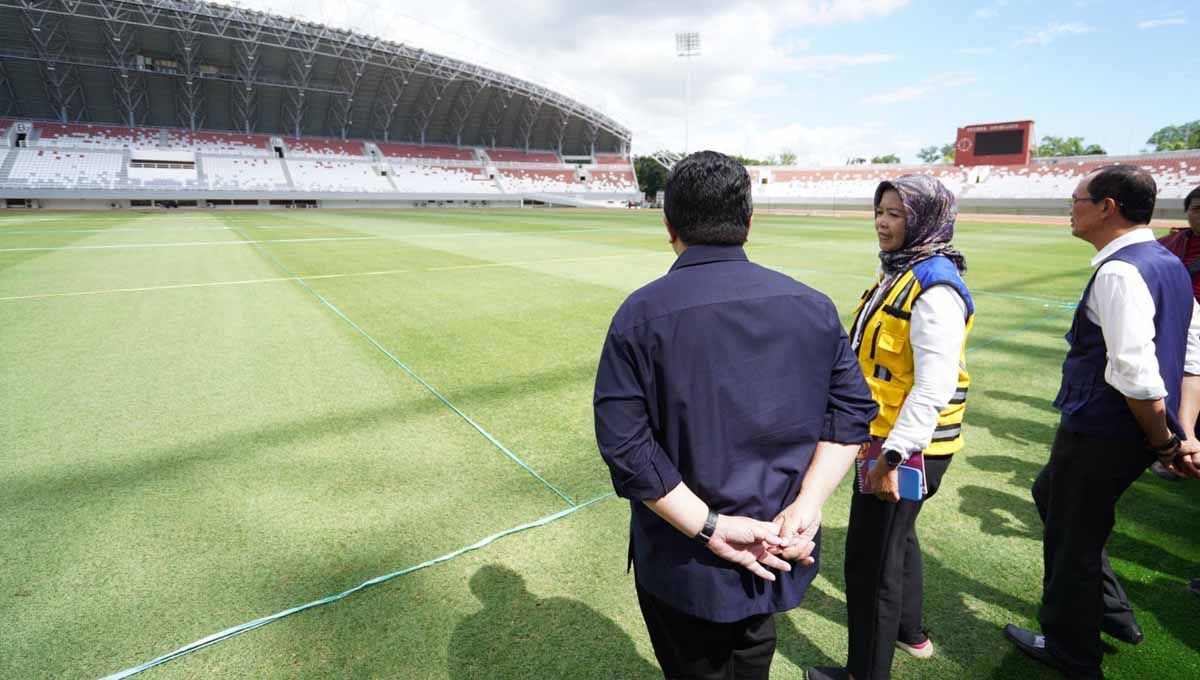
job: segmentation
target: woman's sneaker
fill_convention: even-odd
[[[927,635],[921,643],[911,645],[900,641],[896,641],[896,647],[901,650],[916,658],[924,659],[932,657],[934,651],[932,642]]]

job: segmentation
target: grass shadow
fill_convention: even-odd
[[[960,511],[964,514],[979,520],[981,532],[994,536],[1026,538],[1041,542],[1043,532],[1041,523],[1032,500],[987,487],[968,485],[959,488],[960,501]]]
[[[631,637],[616,623],[580,601],[561,597],[540,598],[528,591],[522,576],[502,566],[488,565],[477,570],[470,580],[471,591],[484,606],[481,610],[464,618],[455,627],[449,643],[447,676],[455,680],[471,680],[496,677],[595,678],[657,678],[662,676],[654,664],[640,656]]]

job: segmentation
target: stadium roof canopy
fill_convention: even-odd
[[[186,0],[0,0],[0,115],[79,122],[378,140],[561,150],[565,154],[626,151],[631,131],[597,110],[550,89],[492,69],[363,34],[236,7]]]

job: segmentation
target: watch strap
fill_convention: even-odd
[[[715,531],[718,518],[718,513],[710,509],[707,516],[704,526],[694,538],[698,542],[702,545],[707,545]]]

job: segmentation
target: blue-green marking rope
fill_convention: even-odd
[[[613,492],[608,493],[531,522],[493,534],[473,544],[414,566],[368,580],[349,590],[298,606],[227,629],[200,639],[174,651],[142,664],[106,676],[101,680],[121,680],[180,657],[303,611],[335,602],[367,588],[453,559],[469,552],[480,549],[501,538],[554,522],[593,504],[614,496]]]
[[[290,278],[296,281],[394,363],[466,422],[515,463],[538,480],[571,506],[577,505],[571,498],[544,478],[491,434],[446,398],[432,385],[422,378],[332,303],[306,282],[303,278],[296,275],[266,249],[251,241],[251,245],[259,252],[269,259]],[[244,240],[249,240],[235,226],[234,231]]]

